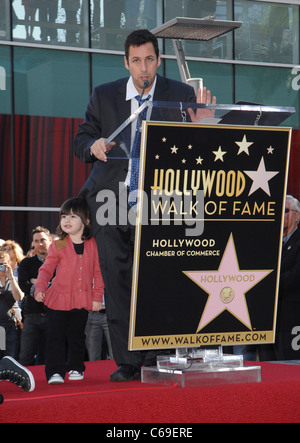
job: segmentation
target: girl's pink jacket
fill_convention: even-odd
[[[50,246],[46,260],[39,270],[38,278],[35,289],[35,295],[39,292],[46,294],[45,305],[54,310],[68,311],[74,309],[81,309],[92,310],[93,301],[98,302],[103,302],[104,285],[99,263],[97,247],[95,239],[93,238],[84,242],[84,254],[78,255],[75,251],[74,246],[69,236],[64,239],[55,241]],[[56,273],[48,289],[48,284],[51,280],[55,271]]]

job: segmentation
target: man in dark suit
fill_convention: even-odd
[[[97,212],[102,203],[95,201],[99,191],[112,190],[116,198],[118,212],[124,193],[126,198],[126,212],[130,209],[127,203],[127,193],[130,185],[131,163],[114,143],[106,144],[106,140],[138,107],[139,103],[135,98],[143,92],[148,99],[158,101],[187,102],[197,102],[194,90],[186,84],[156,75],[161,62],[157,39],[152,33],[146,30],[136,30],[128,36],[125,43],[125,66],[131,74],[130,78],[121,79],[95,88],[87,108],[84,122],[80,125],[74,144],[74,152],[81,161],[95,163],[91,173],[81,192],[88,202],[90,208],[93,233],[97,241],[101,268],[104,280],[106,293],[106,310],[114,357],[119,368],[111,376],[111,381],[129,381],[140,377],[140,369],[143,364],[151,364],[149,357],[152,353],[128,352],[128,340],[132,274],[133,252],[135,229],[130,223],[121,226],[109,224],[100,226],[97,222]],[[209,104],[211,100],[210,92],[205,89],[198,93],[197,101]],[[110,156],[120,157],[114,161]],[[129,139],[133,139],[129,129]],[[217,102],[213,97],[213,103]]]
[[[298,335],[300,324],[300,230],[298,226],[300,219],[300,204],[298,200],[291,196],[287,196],[286,201],[283,244],[280,283],[276,341],[275,346],[275,355],[277,360],[299,360],[300,356],[299,337],[298,340],[298,345],[295,330],[298,326]]]
[[[33,239],[32,243],[34,247],[35,256],[31,257],[27,257],[20,263],[18,273],[18,281],[21,289],[25,295],[25,299],[23,307],[24,322],[24,326],[21,337],[20,360],[21,364],[25,366],[31,366],[35,364],[44,364],[45,360],[45,353],[48,325],[48,321],[46,309],[43,303],[38,303],[34,298],[34,294],[35,284],[37,280],[39,270],[46,259],[52,239],[50,232],[47,228],[39,226],[32,230]]]
[[[287,195],[286,200],[283,237],[283,241],[281,265],[277,317],[276,339],[274,345],[262,345],[258,347],[259,355],[261,361],[275,361],[300,360],[300,231],[299,227],[300,215],[300,204],[298,200],[292,196]]]

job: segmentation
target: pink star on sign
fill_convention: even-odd
[[[225,249],[218,271],[184,271],[184,274],[197,284],[197,285],[210,295],[207,302],[197,330],[197,333],[222,313],[225,309],[233,315],[248,328],[252,330],[245,294],[274,270],[240,270],[235,246],[232,233]]]
[[[251,179],[253,181],[252,186],[249,193],[249,197],[251,195],[259,189],[262,189],[267,195],[271,196],[269,185],[269,181],[278,174],[279,174],[279,171],[266,171],[265,165],[264,158],[262,157],[259,165],[257,171],[244,171]]]

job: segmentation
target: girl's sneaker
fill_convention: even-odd
[[[53,385],[63,384],[64,383],[64,379],[59,374],[55,374],[48,380],[48,384]]]
[[[74,371],[76,370],[71,370],[69,373],[69,380],[72,381],[79,381],[84,379],[84,374],[82,372]]]

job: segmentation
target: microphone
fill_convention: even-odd
[[[140,107],[142,98],[144,94],[145,90],[149,85],[149,81],[147,80],[145,80],[144,83],[142,91],[140,95],[138,106],[139,107]]]

